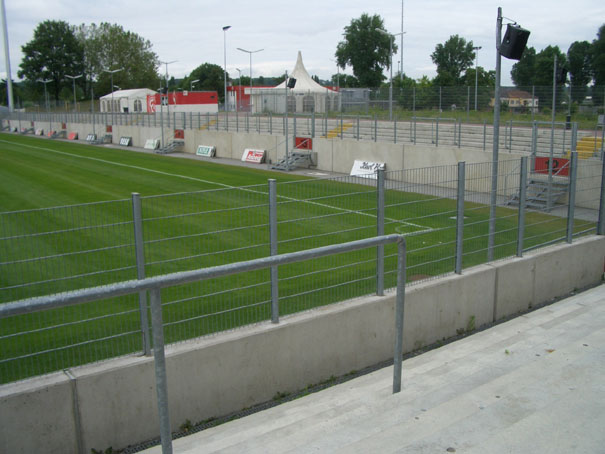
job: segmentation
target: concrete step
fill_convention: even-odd
[[[370,452],[445,452],[450,447],[458,452],[600,452],[605,440],[601,427],[605,421],[605,384],[602,379],[605,369],[605,285],[588,291],[403,362],[403,388],[401,394],[391,394],[392,366],[320,392],[247,417],[174,441],[175,453],[243,452],[249,453]],[[160,447],[145,452],[160,452]]]

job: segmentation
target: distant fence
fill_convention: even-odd
[[[602,161],[574,158],[558,174],[531,167],[526,158],[499,162],[496,193],[492,193],[492,163],[466,164],[378,173],[377,178],[346,177],[260,185],[148,197],[133,194],[132,199],[44,209],[0,213],[0,303],[235,262],[396,233],[406,236],[408,281],[431,279],[494,259],[520,255],[527,250],[597,232],[604,211]],[[386,247],[375,251],[365,250],[229,277],[176,286],[162,293],[166,342],[177,342],[223,331],[332,303],[393,288],[396,282],[396,250]],[[126,354],[149,354],[151,346],[147,300],[144,293],[6,319],[0,326],[0,383]],[[491,209],[493,199],[498,209]]]
[[[172,138],[177,130],[221,131],[254,134],[284,135],[287,129],[290,136],[318,137],[336,140],[346,139],[364,141],[472,148],[491,151],[493,140],[493,125],[484,120],[480,123],[464,122],[460,119],[435,117],[413,117],[406,120],[395,119],[391,121],[379,120],[377,116],[350,115],[342,112],[336,115],[296,114],[283,115],[270,113],[259,115],[237,112],[211,114],[175,112],[160,114],[132,113],[128,114],[108,113],[97,114],[87,113],[16,113],[2,119],[2,128],[34,134],[34,126],[48,131],[63,131],[77,124],[89,125],[89,133],[101,137],[108,132],[110,126],[167,129],[166,137]],[[605,125],[596,125],[593,131],[579,130],[576,122],[502,121],[499,138],[500,153],[553,154],[563,156],[578,149],[578,143],[586,151],[595,154],[604,151]],[[119,136],[113,141],[118,144]]]

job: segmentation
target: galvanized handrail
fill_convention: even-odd
[[[402,358],[403,354],[403,326],[405,283],[405,261],[406,243],[403,235],[391,234],[296,252],[277,255],[241,262],[183,272],[179,272],[137,280],[132,280],[101,286],[20,300],[0,305],[0,318],[69,306],[108,298],[149,291],[150,297],[156,381],[162,450],[163,454],[172,454],[172,441],[168,408],[167,381],[164,345],[161,299],[160,291],[163,288],[272,267],[373,247],[378,248],[387,244],[398,243],[397,285],[395,311],[395,331],[393,393],[401,391]]]

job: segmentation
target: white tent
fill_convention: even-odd
[[[106,95],[100,98],[100,112],[130,113],[137,112],[147,112],[147,95],[154,94],[157,92],[146,88],[138,89],[119,90]]]
[[[322,86],[312,79],[303,64],[301,51],[299,51],[295,67],[289,75],[290,79],[297,79],[294,88],[286,88],[286,80],[274,88],[260,88],[251,90],[252,111],[256,113],[268,112],[285,113],[285,107],[286,91],[288,102],[288,112],[322,113],[331,110],[338,111],[340,107],[340,101],[338,92]]]

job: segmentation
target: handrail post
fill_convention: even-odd
[[[455,274],[462,274],[463,241],[464,223],[464,210],[465,188],[465,162],[458,162],[458,177],[457,200],[456,231],[456,245],[455,268]]]
[[[385,208],[384,173],[384,169],[378,169],[377,174],[377,236],[380,236],[384,235],[384,214]],[[376,293],[379,297],[384,295],[384,246],[382,245],[377,246],[376,281]]]
[[[567,243],[571,244],[573,237],[575,207],[576,184],[577,182],[577,152],[573,151],[571,154],[569,178],[568,208],[567,223],[567,235],[566,239]]]
[[[397,286],[395,306],[395,339],[394,356],[393,379],[393,394],[397,393],[401,391],[402,373],[404,316],[405,294],[406,272],[406,245],[405,238],[402,236],[398,242],[397,282]]]
[[[137,272],[137,279],[145,279],[145,267],[144,244],[140,195],[137,193],[132,193],[133,222],[134,228],[135,251]],[[151,346],[149,328],[147,302],[147,291],[139,291],[139,304],[140,320],[142,335],[143,352],[145,356],[151,356]]]
[[[269,213],[270,235],[270,255],[273,256],[278,255],[277,219],[277,214],[276,179],[269,179]],[[278,274],[278,267],[274,265],[275,266],[271,266],[271,319],[272,323],[279,323],[279,309]]]
[[[160,288],[154,288],[149,291],[150,295],[154,349],[154,363],[156,382],[156,388],[159,417],[162,454],[172,454],[172,440],[169,413],[168,400],[168,393],[167,378],[162,315],[161,298],[161,292]]]
[[[518,223],[517,246],[517,257],[522,257],[524,244],[525,222],[526,196],[527,188],[528,156],[521,157],[521,159],[519,186],[519,200]]]

